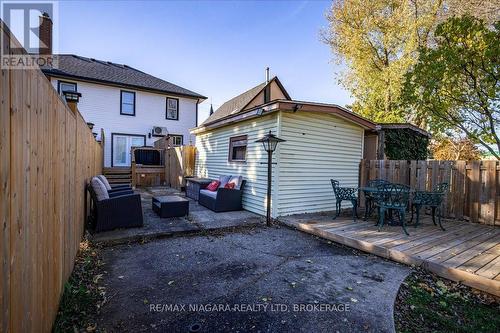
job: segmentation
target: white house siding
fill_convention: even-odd
[[[277,114],[273,114],[254,120],[245,121],[229,126],[213,130],[209,132],[197,135],[196,140],[197,153],[196,162],[196,174],[201,177],[217,178],[221,175],[242,175],[247,181],[244,191],[243,200],[243,208],[247,210],[258,214],[265,215],[266,211],[267,175],[267,165],[260,162],[267,162],[267,154],[263,149],[261,143],[255,143],[255,140],[260,139],[270,130],[275,134],[277,129]],[[247,135],[247,159],[246,163],[236,163],[228,161],[229,145],[229,140],[231,136]]]
[[[183,135],[184,145],[194,141],[194,136],[189,133],[189,129],[196,126],[196,99],[192,99],[152,93],[125,88],[121,88],[66,79],[60,80],[77,83],[77,89],[82,95],[78,107],[79,111],[87,122],[95,123],[94,132],[98,132],[98,139],[100,139],[100,129],[104,128],[105,138],[105,157],[104,162],[106,167],[111,167],[111,133],[146,135],[146,145],[151,145],[159,138],[155,137],[149,138],[147,134],[151,132],[153,126],[159,126],[166,127],[171,134]],[[120,115],[120,90],[134,91],[136,95],[136,112],[135,116]],[[179,120],[166,120],[166,97],[179,98]],[[51,81],[56,90],[58,79],[52,77]]]
[[[358,166],[362,157],[364,132],[362,128],[333,115],[300,111],[296,113],[282,113],[281,122],[280,137],[288,141],[281,145],[279,153],[279,185],[277,215],[287,215],[291,214],[335,210],[335,202],[330,181],[331,177],[340,181],[341,186],[358,186]]]

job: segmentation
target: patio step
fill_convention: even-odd
[[[110,184],[117,185],[131,185],[131,168],[125,167],[114,167],[110,168],[105,168],[103,169],[103,173],[108,180]]]

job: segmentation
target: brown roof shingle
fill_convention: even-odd
[[[46,66],[41,68],[45,74],[60,77],[64,77],[118,85],[135,88],[151,90],[162,93],[179,95],[202,99],[206,99],[206,97],[197,93],[164,80],[158,78],[126,65],[118,64],[69,54],[67,55],[56,55],[58,62],[58,68],[54,68]]]
[[[259,93],[267,84],[264,82],[233,98],[227,101],[223,104],[211,115],[202,123],[207,124],[230,115],[240,112],[252,99],[256,97]]]

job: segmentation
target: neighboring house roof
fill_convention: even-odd
[[[288,99],[292,99],[290,97],[277,77],[275,75],[267,84],[264,82],[227,101],[223,104],[211,115],[201,124],[203,125],[212,123],[218,120],[238,113],[244,110],[247,105],[269,85],[270,85],[274,82],[276,82],[283,93]]]
[[[379,123],[377,127],[377,130],[381,130],[402,129],[409,129],[428,137],[431,137],[430,133],[419,127],[409,123]]]
[[[148,90],[161,93],[178,95],[202,99],[206,99],[206,97],[190,90],[184,88],[158,78],[126,65],[119,64],[68,54],[56,55],[59,68],[54,68],[46,66],[41,68],[46,75],[94,82]]]
[[[219,127],[232,125],[239,122],[260,117],[277,111],[294,112],[315,112],[331,114],[356,124],[365,129],[370,130],[375,130],[377,124],[356,114],[349,110],[337,105],[333,104],[318,103],[292,100],[275,100],[268,103],[244,110],[236,114],[232,114],[209,123],[204,123],[198,127],[190,131],[195,134],[206,132]]]

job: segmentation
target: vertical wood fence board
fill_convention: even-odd
[[[470,187],[470,193],[469,197],[470,203],[470,218],[472,222],[477,222],[479,218],[479,213],[480,209],[479,207],[481,184],[480,161],[470,161],[471,168]]]
[[[20,315],[25,311],[22,307],[22,287],[21,283],[22,277],[21,268],[23,264],[22,250],[21,246],[23,239],[22,192],[23,187],[22,182],[22,164],[23,160],[22,151],[22,133],[18,130],[11,130],[11,162],[10,166],[11,174],[11,204],[10,208],[11,214],[11,232],[10,236],[11,242],[10,279],[11,277],[10,309],[11,313],[10,318],[10,329],[14,332],[24,329]],[[22,88],[18,86],[22,79],[21,73],[14,71],[10,71],[11,81],[17,83],[11,86],[11,129],[23,129],[22,116],[19,99]]]
[[[467,179],[466,170],[466,161],[457,161],[456,164],[456,186],[454,189],[454,193],[455,209],[454,214],[455,218],[462,219],[464,216],[464,212],[466,200],[466,192],[467,194],[466,185],[466,177]]]
[[[483,164],[485,168],[482,179],[481,204],[481,209],[480,216],[484,219],[485,224],[494,225],[495,223],[495,212],[496,206],[495,201],[497,196],[496,193],[496,189],[497,161],[484,161]]]
[[[10,250],[11,243],[10,240],[11,226],[10,205],[11,197],[10,192],[11,188],[10,179],[11,147],[10,114],[10,74],[8,70],[1,69],[0,100],[0,198],[0,235],[0,318],[4,318],[0,324],[0,331],[5,332],[11,331],[10,326],[10,314],[9,310],[10,292],[10,259],[11,255]],[[2,40],[4,49],[8,51],[8,38],[6,38],[5,33],[2,29]]]

